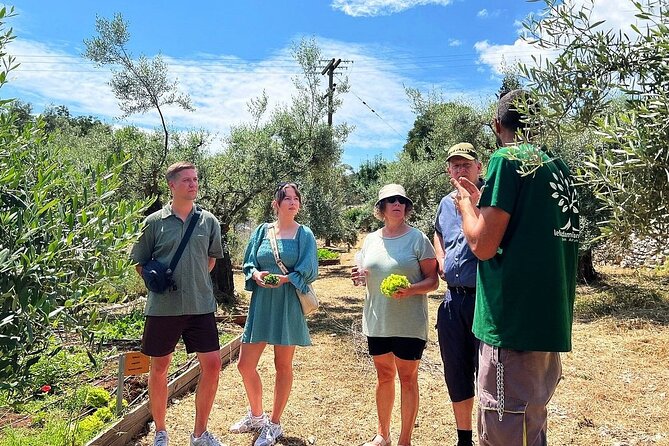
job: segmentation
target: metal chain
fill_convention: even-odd
[[[501,422],[503,418],[505,401],[504,403],[504,366],[499,359],[499,352],[498,354],[498,361],[496,365],[496,374],[497,396],[497,409],[499,421]]]

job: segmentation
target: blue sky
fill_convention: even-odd
[[[344,105],[334,117],[335,123],[344,121],[355,127],[344,147],[343,162],[355,166],[378,155],[392,160],[404,143],[415,118],[403,87],[440,92],[445,99],[458,99],[481,105],[493,100],[501,81],[501,64],[530,60],[531,55],[540,53],[519,39],[522,19],[542,6],[542,2],[463,0],[204,0],[193,2],[120,0],[109,2],[82,0],[24,0],[4,5],[15,7],[18,16],[8,21],[18,37],[7,49],[22,65],[10,75],[10,83],[0,90],[1,98],[14,97],[32,103],[35,113],[50,105],[66,105],[74,115],[93,115],[113,125],[133,124],[152,129],[160,124],[154,113],[117,120],[121,113],[107,83],[110,77],[109,68],[98,68],[81,57],[85,40],[94,36],[96,15],[110,19],[119,11],[129,23],[131,52],[136,56],[162,54],[181,91],[190,94],[197,111],[190,113],[175,108],[166,110],[169,125],[179,128],[207,129],[217,136],[211,147],[220,147],[231,126],[250,120],[246,104],[265,90],[272,104],[289,103],[292,92],[291,77],[299,73],[289,54],[292,45],[303,37],[315,37],[325,58],[339,58],[352,61],[340,75],[349,77],[351,92],[343,96]],[[598,0],[599,16],[615,24],[624,22],[630,9],[628,0]]]

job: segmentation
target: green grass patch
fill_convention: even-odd
[[[145,317],[141,309],[137,309],[117,319],[109,319],[100,323],[96,329],[96,336],[100,339],[137,339],[141,338],[144,329]]]
[[[317,254],[318,256],[318,260],[332,260],[340,258],[340,254],[336,252],[326,248],[318,248]]]

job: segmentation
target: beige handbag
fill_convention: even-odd
[[[303,313],[305,316],[315,311],[320,306],[314,289],[312,285],[308,283],[308,292],[304,293],[296,288],[296,293],[299,299]],[[276,238],[275,228],[273,224],[269,225],[269,239],[276,262],[284,275],[287,275],[289,272],[280,258],[277,245]]]

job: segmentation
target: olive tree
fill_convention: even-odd
[[[93,303],[102,298],[109,299],[114,292],[112,283],[130,270],[125,252],[138,235],[145,203],[125,200],[117,196],[116,192],[123,179],[120,172],[128,156],[110,157],[103,162],[83,168],[70,162],[57,150],[47,144],[43,121],[31,122],[24,120],[18,126],[17,115],[11,111],[11,102],[1,101],[0,113],[0,297],[0,387],[15,397],[24,395],[24,389],[35,384],[30,381],[30,367],[42,357],[54,354],[59,348],[53,338],[60,332],[77,333],[83,341],[91,336],[88,327],[96,320],[96,307]],[[12,15],[3,7],[0,14],[0,86],[5,83],[7,73],[14,66],[13,59],[5,53],[5,45],[13,38],[11,30],[5,32],[5,18]]]
[[[664,237],[669,233],[669,70],[667,64],[669,57],[669,6],[665,0],[630,1],[628,6],[637,13],[627,29],[613,30],[606,22],[593,20],[594,0],[588,0],[580,7],[571,2],[546,0],[543,14],[528,19],[525,24],[527,41],[556,54],[555,58],[537,59],[533,65],[520,65],[521,70],[541,104],[542,137],[564,148],[564,139],[580,132],[589,132],[595,136],[582,147],[579,156],[584,160],[579,169],[581,181],[589,185],[607,213],[602,229],[603,235],[622,242],[632,234],[639,236]]]
[[[186,110],[193,110],[189,95],[178,92],[177,81],[169,79],[167,66],[160,54],[150,59],[141,54],[136,60],[128,50],[130,35],[127,23],[119,13],[111,21],[101,17],[96,18],[97,36],[84,41],[86,49],[83,56],[102,66],[112,66],[111,88],[119,102],[124,118],[136,113],[145,113],[153,109],[159,115],[163,134],[161,150],[156,151],[155,146],[151,146],[150,156],[144,156],[141,167],[144,172],[143,176],[149,180],[147,193],[157,198],[149,212],[159,209],[161,205],[161,191],[160,184],[167,160],[169,147],[169,130],[162,108],[169,105],[175,105]]]
[[[275,110],[268,110],[268,98],[264,93],[257,98],[250,101],[248,105],[252,118],[249,122],[234,126],[222,150],[203,159],[197,164],[203,178],[201,202],[218,216],[224,237],[228,236],[235,224],[247,221],[253,208],[257,209],[258,219],[266,219],[270,210],[268,206],[280,181],[295,181],[306,189],[308,184],[333,169],[339,164],[341,156],[341,145],[350,130],[345,124],[329,127],[324,119],[327,115],[327,103],[323,99],[319,71],[315,69],[321,59],[320,50],[313,40],[302,40],[293,47],[293,54],[303,73],[294,79],[296,91],[290,104],[279,105]],[[218,261],[214,270],[214,279],[220,294],[219,300],[228,301],[233,299],[232,265],[228,252],[223,259]],[[306,213],[301,217],[303,221],[316,227],[320,213]],[[345,86],[343,82],[334,96],[334,108],[341,104],[339,95],[345,91]],[[331,224],[315,235],[323,237],[333,228]],[[334,200],[329,206],[339,203]]]

